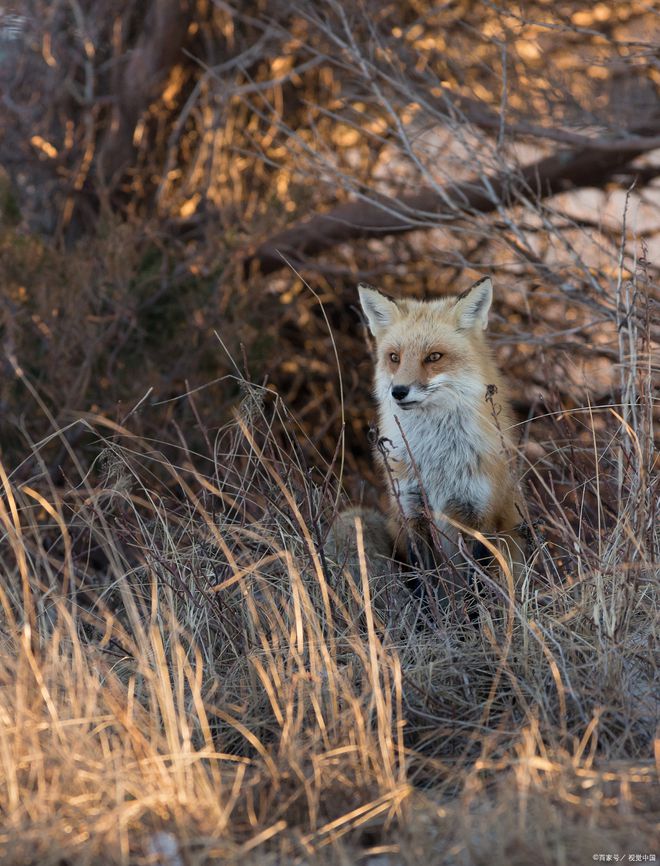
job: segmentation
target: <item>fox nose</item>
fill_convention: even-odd
[[[396,401],[401,401],[405,399],[408,395],[410,390],[409,386],[402,385],[392,386],[391,392],[393,397]]]

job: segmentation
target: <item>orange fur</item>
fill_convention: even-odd
[[[506,385],[494,361],[484,334],[492,296],[490,279],[481,280],[466,293],[426,302],[407,299],[394,301],[367,287],[360,287],[360,299],[375,341],[375,391],[379,406],[379,431],[383,440],[379,455],[390,494],[390,524],[395,535],[406,538],[423,517],[430,518],[443,539],[443,546],[451,557],[456,551],[457,525],[485,533],[504,533],[520,547],[515,527],[521,522],[516,506],[517,482],[513,468],[513,419]]]

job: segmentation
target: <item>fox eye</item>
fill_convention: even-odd
[[[434,363],[440,360],[443,355],[439,352],[433,352],[425,358],[425,363]]]
[[[400,360],[400,356],[398,353],[392,352],[389,354],[389,358],[392,363],[398,364]]]

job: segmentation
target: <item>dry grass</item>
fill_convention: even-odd
[[[535,423],[521,452],[535,527],[534,559],[514,596],[493,583],[477,599],[477,621],[411,598],[394,565],[358,547],[336,552],[328,542],[328,526],[346,498],[337,478],[342,448],[326,463],[276,393],[236,376],[242,397],[232,421],[213,434],[199,424],[194,448],[183,433],[159,441],[131,429],[149,424],[131,415],[124,425],[90,413],[33,444],[26,459],[2,470],[0,763],[1,857],[6,864],[164,863],[510,864],[587,862],[596,853],[657,853],[657,817],[658,481],[653,433],[653,360],[649,335],[648,284],[634,279],[622,286],[618,300],[620,401],[615,405],[548,411]],[[68,474],[55,478],[49,467],[54,443]],[[69,442],[88,442],[92,463]]]
[[[607,141],[653,113],[657,102],[652,3],[529,5],[529,21],[496,4],[349,4],[188,3],[200,20],[172,31],[180,46],[158,93],[144,92],[123,168],[111,182],[97,162],[113,130],[110,108],[124,99],[115,79],[158,44],[154,32],[139,29],[141,3],[49,4],[33,0],[17,40],[3,43],[0,62],[7,84],[0,184],[0,862],[28,866],[237,863],[258,866],[473,866],[589,863],[595,855],[659,855],[658,710],[659,475],[657,469],[658,269],[649,261],[657,244],[653,153],[598,182],[608,187],[544,198],[520,180],[520,167],[591,133]],[[484,581],[469,610],[411,596],[401,572],[365,539],[336,545],[328,531],[336,513],[350,504],[379,505],[370,447],[371,363],[355,307],[359,279],[397,295],[428,297],[459,291],[487,272],[494,277],[496,297],[490,330],[498,361],[512,383],[521,431],[519,457],[534,538],[528,570],[516,587]],[[416,233],[347,244],[268,277],[244,270],[249,254],[285,227],[355,197],[378,200],[473,177],[488,178],[505,169],[512,178],[496,212],[410,212]],[[498,128],[468,119],[474,95]],[[514,129],[531,121],[538,127],[532,139]]]

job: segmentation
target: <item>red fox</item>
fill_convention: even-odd
[[[379,411],[378,457],[389,486],[390,524],[399,552],[412,557],[411,545],[423,526],[427,546],[441,546],[447,556],[456,561],[459,528],[487,533],[505,533],[507,547],[521,546],[515,527],[522,522],[516,507],[516,481],[511,465],[513,421],[505,386],[493,360],[484,333],[492,300],[492,282],[486,277],[458,296],[447,296],[431,301],[389,298],[365,284],[358,287],[361,304],[375,342],[375,394]]]

